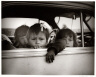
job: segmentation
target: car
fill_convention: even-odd
[[[22,48],[10,50],[2,50],[2,74],[11,74],[30,75],[94,75],[94,43],[95,37],[94,33],[95,17],[95,2],[93,1],[50,1],[3,1],[1,2],[2,10],[2,34],[3,34],[7,35],[12,42],[14,42],[14,33],[16,28],[22,24],[27,24],[30,26],[35,23],[39,22],[43,22],[45,24],[51,28],[49,29],[59,29],[59,31],[62,27],[66,26],[74,31],[77,35],[78,40],[79,44],[79,47],[70,47],[66,48],[61,52],[57,55],[56,59],[52,64],[48,64],[44,61],[44,57],[46,53],[46,49],[34,49]],[[21,24],[21,20],[23,21]],[[79,24],[78,22],[79,20]]]

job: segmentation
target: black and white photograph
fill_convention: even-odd
[[[95,1],[4,1],[2,0],[1,3],[1,75],[90,75],[94,76],[95,74]]]

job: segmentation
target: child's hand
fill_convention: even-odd
[[[50,50],[46,55],[46,62],[51,63],[52,63],[55,57],[55,53],[54,50]]]

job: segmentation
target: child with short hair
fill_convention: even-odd
[[[28,44],[27,40],[26,35],[29,28],[27,25],[22,25],[16,29],[14,34],[15,38],[15,42],[14,46],[17,48],[27,48],[27,42]]]
[[[48,44],[49,32],[47,28],[46,29],[46,25],[45,27],[44,25],[40,23],[37,23],[33,25],[29,28],[27,35],[28,44],[30,47],[31,48],[37,49],[38,48],[46,48],[47,44]]]
[[[78,45],[76,35],[72,30],[65,28],[67,29],[62,29],[57,33],[56,38],[54,43],[50,44],[47,50],[48,52],[46,55],[46,61],[49,63],[53,62],[55,55],[56,55],[64,49],[66,48],[64,47],[77,47]]]

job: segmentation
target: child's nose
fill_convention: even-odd
[[[27,41],[25,41],[25,44],[27,44]]]
[[[27,39],[25,37],[24,41],[26,45],[27,43]]]
[[[36,43],[37,44],[39,44],[39,40],[37,38]]]
[[[69,40],[67,38],[66,43],[69,44]]]

